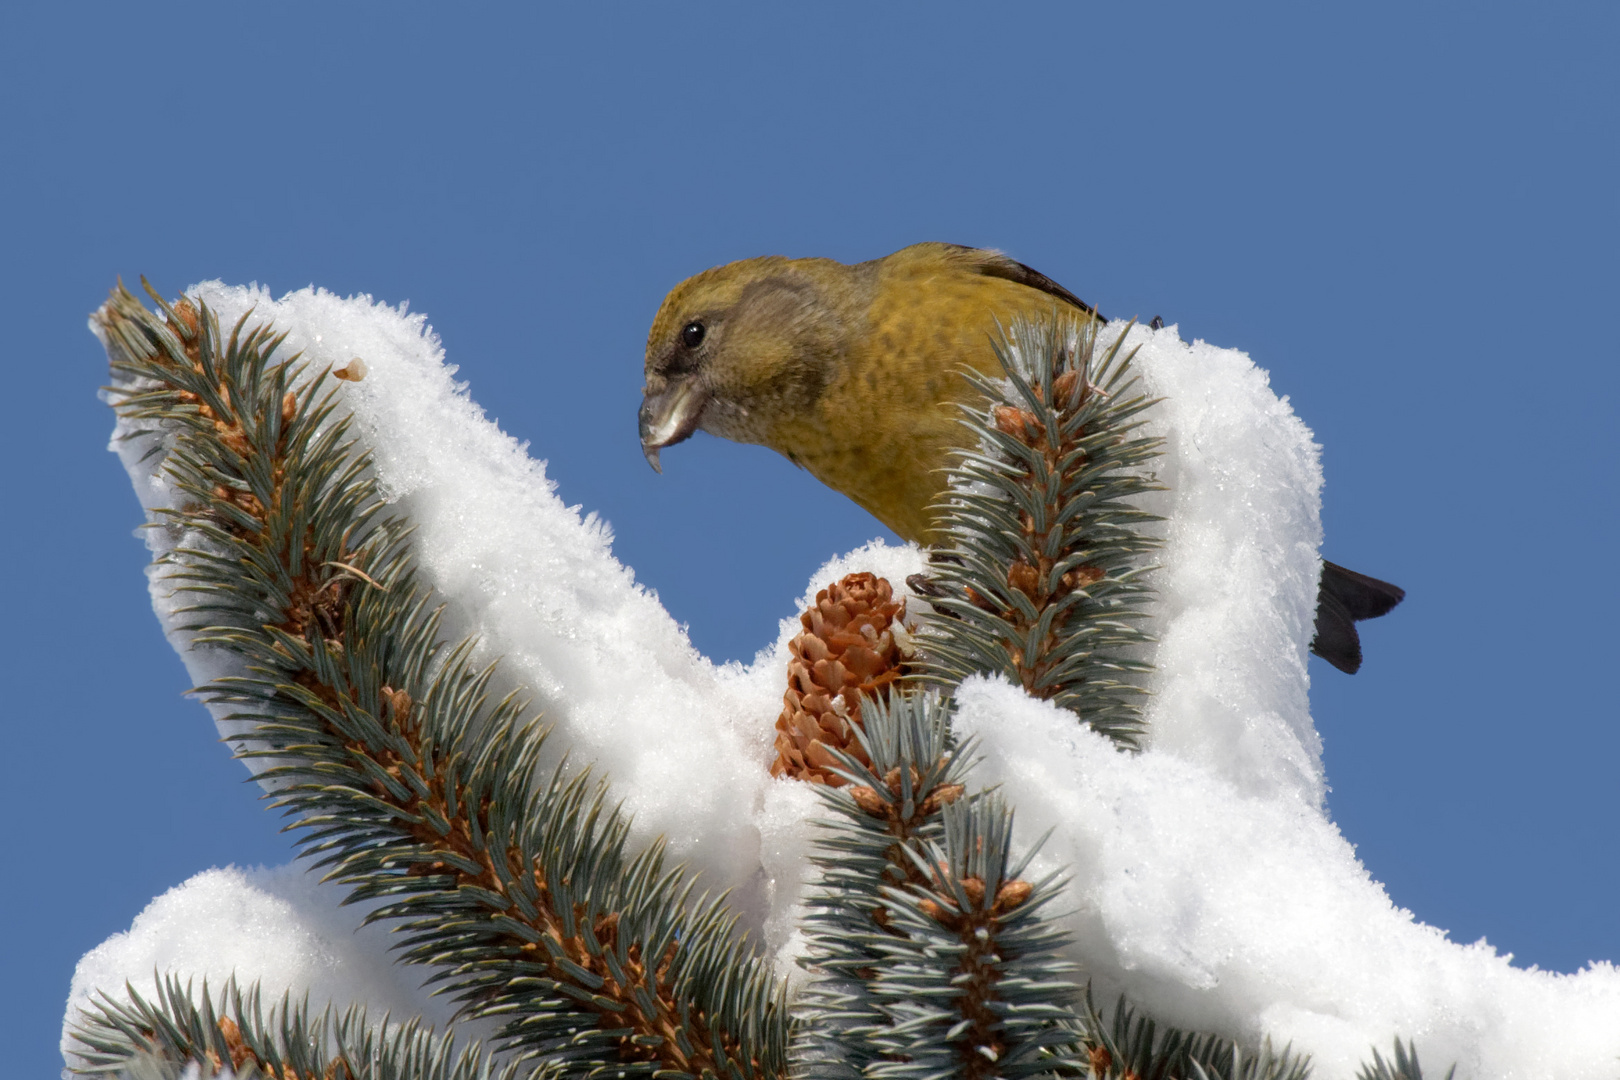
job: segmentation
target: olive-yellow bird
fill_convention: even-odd
[[[774,449],[868,510],[902,538],[928,544],[938,538],[930,509],[943,493],[952,451],[964,442],[960,406],[978,396],[963,371],[1001,375],[991,341],[1015,318],[1095,311],[1053,280],[996,251],[925,242],[868,262],[847,265],[825,258],[760,257],[711,268],[677,285],[665,298],[649,333],[639,431],[644,453],[657,470],[660,450],[701,431]],[[1361,661],[1354,620],[1385,614],[1405,594],[1396,587],[1325,562],[1313,649],[1343,670],[1354,671]]]

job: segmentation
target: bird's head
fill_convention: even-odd
[[[659,470],[659,450],[684,440],[699,429],[736,441],[772,445],[772,435],[783,418],[804,414],[826,384],[844,351],[851,320],[859,315],[859,269],[824,259],[793,259],[771,256],[739,261],[705,271],[677,285],[665,299],[653,323],[646,350],[644,398],[639,415],[640,439],[650,465]]]

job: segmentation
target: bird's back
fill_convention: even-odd
[[[1015,318],[1088,313],[1079,300],[1035,272],[994,252],[933,243],[914,245],[877,261],[848,268],[852,273],[875,274],[863,329],[853,336],[838,377],[827,385],[813,414],[782,434],[790,455],[828,485],[846,493],[905,539],[927,543],[934,539],[931,505],[942,495],[951,454],[968,438],[960,420],[960,405],[978,397],[963,373],[972,370],[994,378],[1002,374],[992,343]]]

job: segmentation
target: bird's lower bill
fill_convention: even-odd
[[[652,468],[661,472],[659,449],[684,441],[698,428],[708,395],[689,380],[677,379],[669,382],[664,390],[656,394],[645,394],[639,414],[639,431],[644,454]]]

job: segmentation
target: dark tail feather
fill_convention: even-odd
[[[1324,559],[1320,579],[1314,638],[1310,649],[1343,672],[1353,674],[1361,667],[1362,653],[1355,621],[1383,616],[1401,602],[1406,593],[1398,586],[1358,573]]]
[[[1404,590],[1390,583],[1352,571],[1324,559],[1320,585],[1320,594],[1331,594],[1345,606],[1351,618],[1358,621],[1382,616],[1391,610],[1405,598]]]

